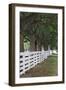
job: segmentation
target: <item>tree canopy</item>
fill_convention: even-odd
[[[38,47],[38,50],[41,50],[42,45],[46,51],[48,49],[48,45],[50,45],[50,48],[53,49],[57,49],[57,40],[58,36],[57,27],[57,14],[45,13],[34,13],[24,12],[20,12],[20,32],[22,35],[24,39],[24,42],[30,41],[31,51],[36,50],[37,50]],[[23,43],[23,40],[22,41]]]

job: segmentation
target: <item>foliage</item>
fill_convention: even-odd
[[[57,32],[57,14],[43,13],[33,13],[25,12],[21,12],[20,15],[20,31],[23,32],[24,32],[24,37],[26,41],[28,40],[29,42],[31,38],[29,37],[34,36],[36,41],[40,43],[40,45],[44,47],[46,49],[47,49],[49,44],[52,50],[53,49],[57,49],[57,35],[58,37]]]

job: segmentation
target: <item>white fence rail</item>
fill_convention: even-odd
[[[38,51],[34,52],[21,52],[20,55],[20,68],[19,72],[20,70],[20,75],[24,74],[26,71],[32,68],[39,63],[45,60],[46,58],[47,60],[47,58],[50,54],[50,52],[48,51]]]

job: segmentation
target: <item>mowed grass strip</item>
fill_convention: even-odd
[[[33,68],[29,70],[23,75],[19,76],[22,77],[34,77],[47,76],[56,76],[58,72],[57,69],[58,71],[58,62],[57,55],[55,56],[49,56],[48,59],[45,60],[37,65]]]

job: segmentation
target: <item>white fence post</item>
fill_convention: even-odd
[[[49,51],[37,51],[33,52],[20,52],[20,75],[24,74],[26,71],[32,68],[39,63],[43,61],[45,60],[43,59],[48,59],[46,58],[50,55]]]

